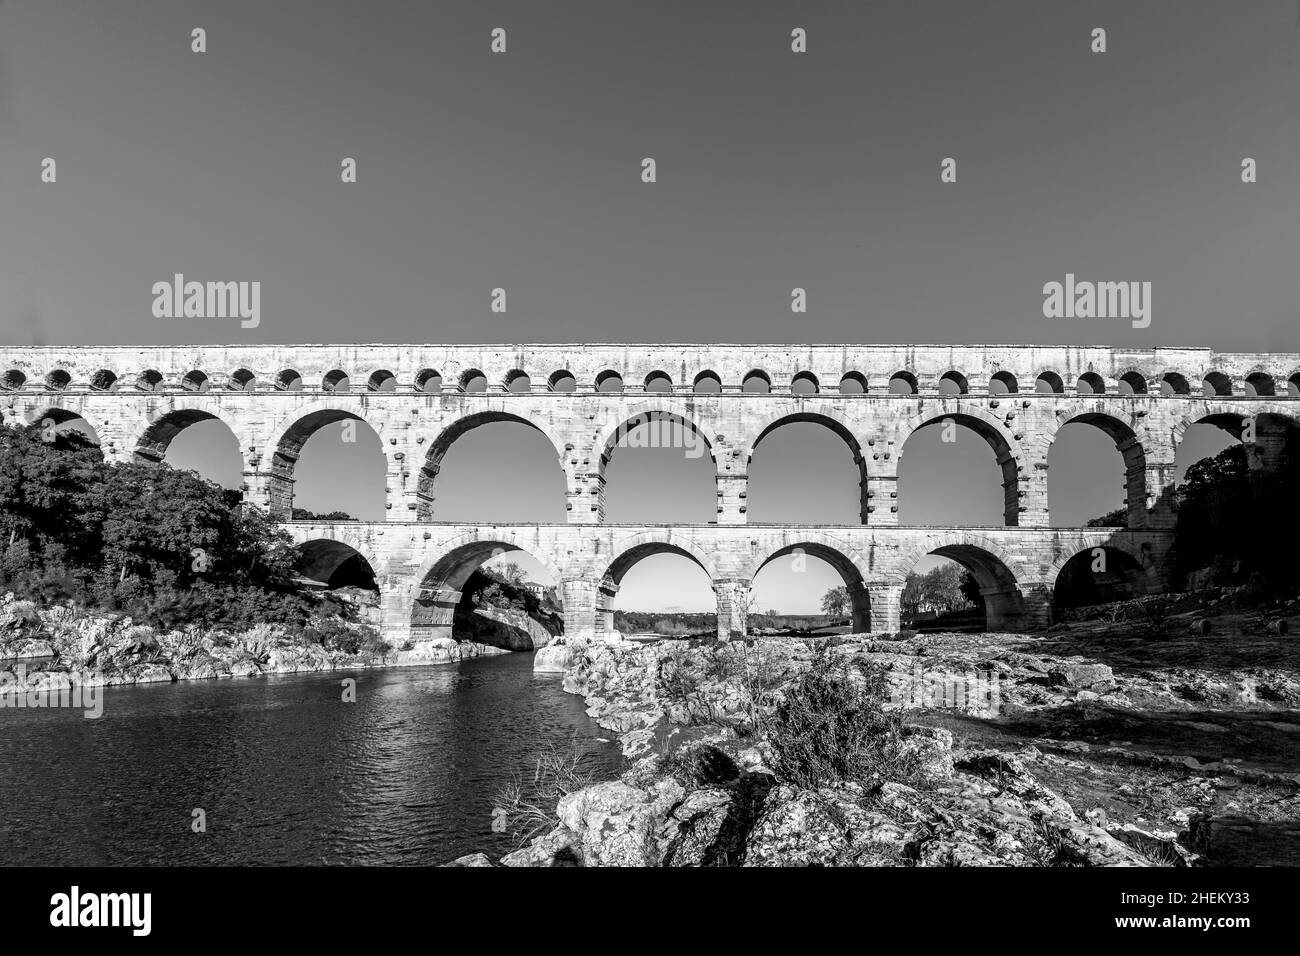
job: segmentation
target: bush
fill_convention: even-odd
[[[918,780],[920,766],[915,752],[903,746],[905,734],[900,717],[884,710],[886,696],[883,678],[875,672],[856,680],[845,661],[824,647],[815,656],[809,669],[786,690],[785,699],[767,720],[767,736],[771,751],[770,765],[777,778],[805,790],[845,782],[872,783],[887,780],[909,783]]]

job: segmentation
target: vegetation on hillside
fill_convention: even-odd
[[[91,609],[124,612],[139,621],[166,628],[191,624],[244,628],[260,622],[302,625],[315,616],[350,614],[346,606],[329,597],[300,594],[290,584],[298,553],[288,537],[259,510],[242,505],[240,492],[226,490],[192,472],[173,469],[163,464],[105,462],[98,446],[76,431],[51,436],[39,427],[0,426],[0,589],[43,603],[69,600]]]

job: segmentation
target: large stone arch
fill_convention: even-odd
[[[696,418],[693,407],[666,398],[638,403],[608,419],[600,427],[587,460],[598,463],[594,490],[596,497],[595,510],[603,523],[605,510],[607,470],[619,441],[633,429],[642,424],[652,424],[661,429],[667,424],[669,438],[673,438],[671,430],[674,426],[689,430],[703,441],[714,467],[714,480],[716,486],[720,466],[718,438],[710,427]],[[656,432],[656,444],[662,448],[663,432]]]
[[[272,431],[270,444],[264,451],[271,455],[271,465],[266,488],[267,502],[270,514],[280,520],[288,520],[292,517],[293,499],[294,471],[302,449],[310,438],[323,427],[343,421],[355,421],[365,425],[381,438],[381,451],[387,460],[387,453],[382,451],[382,424],[368,419],[357,410],[341,407],[338,400],[323,400],[299,404],[279,421]]]
[[[377,589],[382,596],[384,590],[383,571],[374,555],[369,550],[365,542],[358,539],[349,540],[349,536],[330,533],[302,539],[297,542],[300,557],[297,569],[303,577],[325,585],[343,565],[355,557],[365,562],[374,578]]]
[[[132,452],[134,461],[156,463],[163,461],[172,441],[185,429],[200,422],[219,421],[235,439],[240,459],[240,473],[247,471],[246,452],[237,424],[217,413],[212,406],[188,405],[169,405],[150,414],[149,423],[134,442]]]
[[[1220,428],[1238,440],[1242,440],[1247,420],[1254,419],[1254,440],[1249,447],[1248,462],[1252,469],[1269,470],[1277,468],[1288,443],[1300,433],[1300,410],[1294,403],[1251,400],[1252,401],[1204,401],[1183,412],[1176,420],[1172,428],[1172,438],[1175,455],[1186,437],[1187,432],[1193,425],[1206,424]]]
[[[986,536],[959,532],[951,532],[926,536],[920,542],[899,558],[891,577],[900,598],[907,576],[924,556],[933,554],[954,560],[970,571],[978,584],[985,603],[987,629],[1017,631],[1045,623],[1049,612],[1037,579],[1031,576],[1022,561]]]
[[[1106,600],[1119,599],[1153,592],[1159,589],[1160,576],[1150,554],[1123,538],[1109,538],[1064,551],[1053,561],[1045,581],[1051,588],[1054,607],[1074,603],[1102,603]],[[1080,562],[1088,563],[1088,574],[1096,577],[1098,596],[1096,600],[1081,602],[1062,602],[1061,586],[1066,583],[1063,577],[1068,567],[1078,571],[1081,567]],[[1093,571],[1091,567],[1098,549],[1102,550],[1105,570]],[[1115,588],[1122,583],[1125,587],[1124,593],[1118,593]],[[1119,562],[1106,554],[1117,555],[1126,560]]]
[[[810,422],[820,425],[833,433],[845,443],[853,457],[853,461],[859,472],[860,520],[864,525],[868,520],[868,475],[867,458],[853,426],[846,417],[831,407],[814,407],[808,408],[789,408],[770,416],[761,423],[741,451],[740,458],[748,477],[753,458],[759,446],[765,438],[785,425],[798,422]]]
[[[535,558],[553,577],[558,584],[561,580],[560,572],[544,549],[535,548],[536,541],[519,543],[509,531],[497,533],[468,532],[440,545],[435,556],[424,562],[412,579],[414,586],[409,612],[411,638],[418,640],[453,638],[453,617],[462,595],[462,589],[472,573],[488,560],[499,554],[522,551]]]
[[[871,602],[866,582],[870,573],[869,563],[856,550],[840,539],[817,531],[791,531],[786,534],[786,540],[760,557],[756,555],[748,569],[749,581],[753,580],[763,568],[774,561],[800,552],[820,559],[831,565],[840,575],[849,593],[853,633],[864,633],[871,630]]]
[[[966,426],[982,438],[992,449],[1002,474],[1004,497],[1004,526],[1019,526],[1021,476],[1027,461],[1019,434],[1009,428],[1005,417],[999,418],[987,409],[970,402],[947,401],[939,400],[932,411],[923,411],[902,424],[896,438],[896,469],[900,468],[907,443],[916,432],[925,426],[951,419],[957,424]],[[900,502],[903,491],[899,488]]]
[[[651,530],[615,540],[608,552],[595,554],[594,576],[598,585],[594,600],[594,627],[596,635],[608,635],[613,629],[613,600],[626,573],[641,560],[656,554],[675,554],[687,558],[699,566],[707,575],[716,588],[719,572],[717,562],[690,540],[690,535],[677,534],[670,528]]]
[[[1147,445],[1149,440],[1144,427],[1136,426],[1099,406],[1100,402],[1077,402],[1057,407],[1055,415],[1037,435],[1039,457],[1035,461],[1047,465],[1051,449],[1061,429],[1068,424],[1077,423],[1090,425],[1100,430],[1113,441],[1123,460],[1125,472],[1126,525],[1130,528],[1139,528],[1147,525]]]
[[[523,424],[543,434],[556,451],[557,461],[563,476],[565,449],[564,442],[559,438],[544,424],[520,414],[500,408],[492,408],[458,416],[445,422],[432,439],[420,467],[416,495],[417,501],[416,514],[419,521],[435,520],[434,501],[435,482],[443,460],[455,441],[473,429],[495,423],[506,422]]]

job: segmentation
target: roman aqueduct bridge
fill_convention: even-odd
[[[610,602],[624,573],[642,557],[667,550],[695,560],[711,577],[718,600],[720,635],[743,634],[750,582],[765,563],[801,552],[826,559],[842,573],[851,592],[855,623],[864,630],[897,630],[903,578],[926,553],[947,555],[971,568],[984,592],[991,626],[1017,628],[1044,622],[1058,575],[1069,561],[1100,547],[1130,559],[1152,590],[1166,583],[1172,516],[1169,505],[1177,446],[1191,425],[1209,422],[1248,440],[1252,467],[1269,468],[1300,411],[1300,356],[1207,350],[1003,346],[501,345],[248,345],[189,347],[12,347],[0,349],[0,415],[6,423],[85,419],[110,460],[160,461],[175,435],[196,422],[217,418],[234,432],[242,454],[245,497],[284,521],[319,578],[356,553],[368,560],[379,584],[386,632],[397,639],[447,635],[460,588],[474,568],[497,551],[526,550],[552,571],[562,593],[568,633],[600,633],[610,624]],[[439,520],[436,496],[439,464],[459,435],[496,420],[534,426],[551,442],[565,477],[567,524],[457,525]],[[776,428],[793,421],[819,422],[847,443],[860,473],[860,524],[840,526],[757,525],[747,522],[748,465],[756,449]],[[703,525],[629,526],[604,521],[605,469],[623,434],[645,421],[669,422],[703,441],[716,472],[716,520]],[[949,418],[988,442],[1002,470],[1004,521],[998,528],[899,527],[896,476],[905,441],[918,428]],[[295,465],[304,443],[320,427],[346,420],[365,422],[380,438],[386,462],[385,522],[291,522]],[[1050,528],[1047,488],[1048,454],[1058,430],[1073,421],[1096,426],[1112,439],[1124,459],[1127,520],[1123,528]]]

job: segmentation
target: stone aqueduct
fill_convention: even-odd
[[[7,423],[82,418],[95,429],[108,459],[160,461],[174,436],[194,422],[215,418],[230,426],[242,451],[245,498],[281,518],[321,578],[356,552],[370,563],[381,591],[382,620],[391,640],[447,636],[461,587],[473,569],[496,551],[527,550],[553,573],[562,593],[567,633],[600,634],[611,626],[611,600],[624,573],[643,556],[666,551],[685,555],[708,572],[717,596],[719,636],[744,634],[750,581],[764,564],[800,550],[831,562],[849,584],[855,625],[862,630],[896,631],[904,577],[922,556],[938,552],[970,567],[985,594],[990,626],[1016,629],[1044,622],[1058,574],[1071,558],[1101,546],[1133,558],[1149,589],[1165,584],[1173,519],[1169,504],[1176,448],[1189,426],[1205,421],[1240,436],[1249,423],[1252,467],[1267,468],[1300,411],[1300,355],[1219,353],[1208,350],[999,346],[491,345],[0,348],[0,414]],[[494,421],[526,422],[550,439],[565,477],[567,523],[512,526],[439,522],[434,498],[440,461],[457,438],[472,428]],[[861,473],[861,524],[847,526],[756,525],[746,522],[748,466],[757,446],[778,427],[794,420],[820,423],[844,439]],[[701,436],[716,468],[716,520],[705,525],[627,526],[604,521],[604,474],[619,439],[635,422],[665,420]],[[917,428],[949,417],[987,440],[1003,470],[1004,526],[995,528],[899,527],[896,482],[904,442]],[[386,522],[290,522],[295,462],[316,429],[348,418],[367,423],[380,437],[386,462]],[[1125,461],[1128,519],[1125,528],[1051,528],[1047,496],[1048,452],[1059,429],[1072,421],[1092,424],[1112,438]]]

